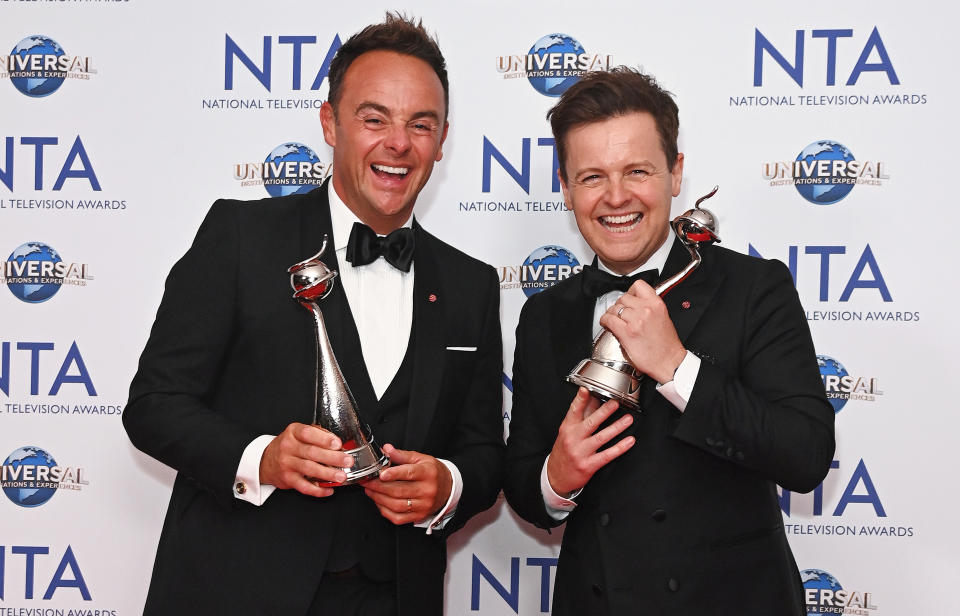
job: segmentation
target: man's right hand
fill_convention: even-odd
[[[342,483],[347,477],[342,469],[353,466],[353,458],[341,451],[342,442],[335,435],[314,425],[292,423],[269,443],[263,453],[259,466],[260,483],[272,485],[279,489],[293,489],[310,496],[325,497],[333,494],[333,487],[319,486],[315,482]]]
[[[568,497],[571,493],[584,487],[592,476],[601,468],[630,449],[635,443],[634,436],[627,436],[603,451],[597,451],[633,423],[632,414],[627,414],[598,432],[598,428],[618,407],[618,403],[613,399],[602,404],[581,386],[574,398],[562,423],[547,463],[547,477],[550,485],[559,496]]]

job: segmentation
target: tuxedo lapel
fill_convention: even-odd
[[[724,275],[716,269],[711,259],[703,253],[709,253],[709,248],[701,248],[700,252],[703,260],[690,276],[662,297],[666,305],[680,340],[685,343],[697,323],[706,312],[713,298],[723,281]],[[675,239],[661,278],[666,278],[678,272],[690,262],[690,254],[679,240]]]
[[[414,259],[413,324],[414,336],[412,385],[410,395],[410,407],[407,418],[404,448],[415,449],[421,447],[426,437],[435,412],[443,378],[445,349],[443,336],[446,329],[444,318],[446,305],[456,300],[445,296],[438,264],[432,249],[432,238],[414,221],[416,247]]]
[[[595,301],[582,294],[580,282],[581,275],[564,286],[560,298],[550,316],[551,337],[557,374],[560,379],[557,383],[563,383],[570,372],[580,361],[590,356],[592,347],[593,317]]]
[[[363,359],[359,336],[349,304],[342,285],[335,279],[331,293],[319,302],[329,340],[335,356],[346,381],[358,404],[363,408],[376,400],[372,384]],[[320,258],[330,269],[339,272],[341,268],[336,255],[327,194],[327,182],[311,192],[308,200],[304,205],[301,216],[301,251],[305,260],[320,250],[326,236],[327,246]]]

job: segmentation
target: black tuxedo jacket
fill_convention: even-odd
[[[178,471],[158,548],[145,614],[304,614],[319,584],[334,533],[343,528],[336,496],[319,500],[290,490],[275,491],[260,508],[234,498],[232,488],[242,451],[259,434],[278,434],[291,422],[311,423],[313,417],[316,356],[312,317],[292,297],[287,267],[318,252],[325,234],[332,236],[326,185],[307,194],[248,202],[220,200],[213,205],[188,252],[171,270],[158,314],[132,385],[123,421],[134,446]],[[469,517],[493,504],[498,492],[503,444],[499,289],[493,269],[441,242],[414,223],[416,241],[413,323],[415,335],[412,388],[404,428],[393,444],[453,461],[463,475],[463,491],[455,518],[433,535],[409,525],[395,528],[400,614],[441,614],[443,579],[446,563],[444,536],[462,526]],[[332,346],[348,383],[370,387],[350,308],[340,284],[321,305]],[[341,268],[331,247],[321,258],[332,270]],[[477,347],[475,352],[451,350],[447,347]]]
[[[663,297],[682,343],[703,360],[689,403],[682,415],[645,380],[641,396],[642,411],[625,433],[635,435],[636,443],[628,452],[595,474],[577,498],[578,506],[567,518],[555,581],[553,614],[799,615],[804,613],[801,583],[783,528],[775,484],[803,493],[814,488],[826,474],[834,452],[833,411],[825,397],[806,320],[787,269],[780,262],[759,260],[712,246],[702,248],[703,263],[687,280]],[[516,337],[513,405],[504,489],[509,502],[523,518],[545,529],[560,524],[546,513],[539,482],[541,469],[577,388],[564,381],[571,368],[590,354],[594,301],[582,295],[580,274],[530,298],[522,310]],[[687,251],[676,240],[664,271],[669,276],[690,261]]]

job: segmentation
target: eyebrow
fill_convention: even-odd
[[[390,109],[382,104],[370,101],[360,102],[356,109],[356,114],[366,110],[370,110],[378,112],[388,116],[391,115]],[[411,115],[410,120],[425,118],[430,118],[437,122],[440,122],[439,114],[435,111],[431,110],[423,110],[414,113]]]

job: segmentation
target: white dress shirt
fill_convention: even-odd
[[[656,386],[656,390],[662,395],[682,413],[690,397],[700,366],[700,359],[688,350],[685,356],[675,373],[673,380]],[[563,520],[576,506],[575,499],[582,489],[576,491],[567,498],[558,495],[549,483],[547,472],[548,455],[542,468],[540,480],[541,490],[548,514],[556,520]],[[673,244],[672,234],[645,263],[629,274],[633,275],[649,269],[656,269],[658,273],[662,273]],[[600,317],[624,294],[617,289],[597,298],[594,310],[593,329],[594,340],[604,328],[599,324]],[[599,268],[611,274],[615,274],[598,259]]]
[[[342,285],[358,331],[363,358],[377,398],[382,397],[398,370],[406,353],[412,325],[414,274],[413,263],[409,272],[403,272],[388,264],[382,256],[368,265],[354,267],[346,259],[347,246],[353,224],[360,221],[345,204],[334,189],[332,180],[327,186],[334,247],[340,268],[335,283]],[[274,436],[262,435],[251,442],[244,451],[238,469],[234,492],[236,497],[256,505],[262,504],[276,487],[259,483],[259,464],[264,450]],[[462,492],[462,476],[454,464],[446,460],[440,460],[450,471],[453,481],[450,497],[442,510],[434,517],[416,524],[427,529],[427,535],[435,528],[441,528],[454,513]],[[412,217],[401,226],[410,228]]]

